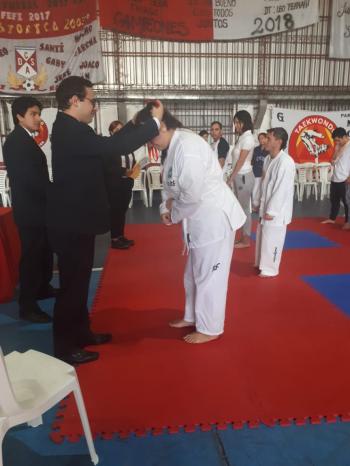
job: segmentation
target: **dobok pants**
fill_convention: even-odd
[[[226,237],[222,240],[206,246],[190,250],[184,276],[184,283],[186,298],[184,321],[195,323],[196,331],[209,335],[218,335],[223,333],[229,273],[233,250],[235,233],[229,228]]]
[[[260,270],[263,275],[272,276],[278,275],[286,233],[286,225],[280,226],[259,223],[257,230],[256,241],[255,262],[255,266],[259,267]]]

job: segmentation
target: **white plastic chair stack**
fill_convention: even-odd
[[[84,404],[75,369],[71,366],[55,358],[33,350],[29,350],[23,353],[15,351],[4,357],[0,346],[0,466],[3,466],[2,453],[2,445],[5,434],[11,427],[24,423],[36,427],[42,423],[42,415],[70,393],[74,393],[92,462],[96,465],[98,461]]]
[[[160,167],[156,166],[152,166],[148,168],[147,173],[147,177],[149,193],[149,204],[152,208],[153,195],[153,191],[156,190],[161,190],[163,189],[163,185],[161,181],[161,172]]]
[[[140,174],[139,175],[134,181],[134,185],[132,191],[132,196],[128,207],[132,207],[133,203],[133,195],[134,191],[140,191],[145,206],[148,207],[148,199],[145,180],[146,182],[146,174],[145,170],[141,170]]]
[[[329,175],[331,171],[331,164],[327,162],[322,162],[317,165],[318,175],[318,181],[320,185],[320,199],[323,200],[325,196],[329,197],[330,193],[330,177]]]
[[[0,195],[3,208],[4,207],[11,207],[11,202],[10,193],[9,182],[6,170],[0,170]]]
[[[306,197],[308,198],[313,187],[316,201],[318,198],[317,187],[317,183],[314,178],[315,164],[311,163],[305,163],[303,164],[298,164],[296,167],[298,176],[299,192],[299,201],[302,201],[304,193],[306,187]]]

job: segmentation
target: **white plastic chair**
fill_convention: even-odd
[[[37,351],[31,350],[21,353],[15,351],[4,357],[0,346],[0,466],[3,466],[2,455],[2,442],[7,431],[14,426],[25,423],[35,428],[42,423],[42,415],[70,393],[74,393],[92,462],[96,465],[99,461],[95,450],[88,420],[77,376],[73,367],[53,357]]]
[[[161,190],[163,189],[163,185],[161,181],[161,173],[160,166],[152,166],[147,169],[147,178],[149,194],[149,204],[152,208],[153,195],[153,191],[156,190]]]
[[[6,170],[0,170],[0,194],[1,200],[3,207],[11,207],[11,203],[10,192],[9,182]]]
[[[298,174],[299,194],[299,201],[302,201],[305,187],[306,189],[306,197],[308,198],[313,187],[316,201],[318,198],[317,187],[317,183],[314,178],[315,164],[311,163],[305,163],[303,164],[296,164],[297,174]]]
[[[322,201],[327,194],[328,198],[330,194],[330,184],[329,174],[331,171],[331,164],[328,162],[322,162],[317,165],[318,177],[318,181],[320,185],[320,198]]]
[[[132,207],[133,203],[133,194],[136,190],[141,192],[141,196],[145,206],[148,207],[148,199],[146,187],[146,174],[145,170],[141,170],[139,175],[134,181],[134,186],[133,186],[131,199],[129,204],[129,208]]]

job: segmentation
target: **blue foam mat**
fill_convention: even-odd
[[[350,317],[350,274],[335,274],[331,275],[302,276],[302,279],[330,301]]]
[[[310,231],[304,230],[295,230],[289,231],[287,230],[286,238],[284,248],[284,250],[293,249],[299,249],[322,248],[339,247],[338,244],[318,234]],[[256,234],[254,233],[250,236],[255,241],[256,239]]]

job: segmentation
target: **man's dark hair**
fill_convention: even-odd
[[[284,128],[280,127],[277,127],[266,130],[268,131],[266,132],[272,134],[275,138],[281,140],[281,147],[280,149],[282,150],[286,148],[288,139],[288,134]]]
[[[137,113],[135,120],[135,124],[138,125],[142,124],[146,121],[152,118],[151,111],[152,107],[156,104],[153,102],[149,102],[142,110]],[[178,120],[165,108],[162,120],[168,129],[182,128],[183,124]]]
[[[199,133],[199,136],[203,137],[205,135],[209,135],[208,131],[203,129],[203,131],[202,129]]]
[[[13,121],[15,125],[19,124],[18,117],[17,119],[17,114],[21,115],[23,118],[26,113],[28,109],[35,106],[39,107],[40,113],[42,109],[42,105],[40,101],[33,97],[29,96],[22,96],[15,99],[12,104],[12,113]]]
[[[73,96],[77,96],[82,102],[86,96],[86,88],[92,88],[93,84],[88,80],[82,77],[76,76],[70,76],[62,81],[57,88],[56,93],[56,98],[59,110],[65,110],[71,107],[69,101]]]
[[[258,135],[258,139],[261,135],[262,136],[266,137],[267,135],[267,133],[265,132],[260,132]]]
[[[242,123],[243,125],[242,129],[242,133],[249,130],[253,131],[254,128],[251,116],[249,112],[245,110],[239,110],[234,116],[234,120],[236,119]]]
[[[342,138],[348,135],[345,129],[341,127],[337,127],[332,133],[332,139],[338,138]]]
[[[210,126],[211,127],[215,124],[219,125],[220,129],[222,129],[222,123],[218,121],[213,121]]]

